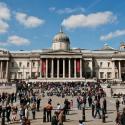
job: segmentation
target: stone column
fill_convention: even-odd
[[[74,76],[76,79],[76,59],[74,59]]]
[[[80,78],[82,78],[82,59],[80,59]]]
[[[30,64],[31,62],[30,67],[30,78],[32,78],[32,59],[31,61]]]
[[[48,78],[48,59],[46,57],[46,78]]]
[[[40,78],[42,78],[42,59],[40,59]]]
[[[1,60],[1,79],[3,79],[3,64]]]
[[[1,78],[1,60],[0,62],[0,80]]]
[[[54,74],[54,67],[53,69],[54,64],[54,60],[52,58],[51,61],[51,78],[53,78]]]
[[[57,59],[57,78],[59,78],[59,59]]]
[[[119,79],[121,79],[121,62],[119,60]]]
[[[71,59],[69,57],[69,71],[68,69],[69,73],[69,78],[71,78]]]
[[[65,59],[63,59],[63,78],[65,78]]]
[[[112,79],[115,79],[115,61],[112,61]]]
[[[6,77],[5,77],[8,81],[8,60],[6,63]]]

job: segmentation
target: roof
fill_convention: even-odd
[[[98,51],[115,51],[117,49],[115,49],[110,46],[106,44],[104,44],[104,47],[100,49],[95,50]]]

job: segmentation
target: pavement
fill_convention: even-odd
[[[106,98],[107,102],[107,111],[108,111],[106,115],[106,123],[102,123],[102,119],[94,118],[92,117],[91,112],[91,108],[88,108],[88,105],[85,112],[86,116],[86,118],[85,125],[114,125],[115,123],[116,114],[115,103],[116,99],[114,98],[107,98],[109,97]],[[53,97],[46,97],[42,98],[41,104],[41,108],[39,113],[38,111],[36,114],[36,119],[34,120],[32,120],[32,113],[30,112],[31,125],[51,125],[51,123],[49,122],[44,123],[42,122],[43,120],[43,114],[42,110],[45,105],[47,102],[49,98],[53,99],[52,100],[52,104],[55,108],[57,104],[58,103],[63,104],[65,98],[64,98],[53,96]],[[70,114],[66,116],[66,122],[64,122],[64,125],[79,125],[79,120],[82,120],[82,112],[81,110],[77,110],[76,103],[76,97],[73,98],[69,96],[67,97],[65,97],[69,100],[71,100],[72,99],[74,103],[73,102],[73,107],[71,111],[70,110]],[[17,122],[11,123],[13,125],[20,125],[20,123],[18,120]],[[125,108],[125,106],[121,104],[120,107],[120,108],[121,113],[124,106]],[[1,123],[1,118],[0,121]]]

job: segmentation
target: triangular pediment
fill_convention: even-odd
[[[48,55],[81,55],[83,53],[79,52],[77,52],[70,50],[72,51],[68,50],[54,50],[56,51],[51,50],[51,51],[41,53],[45,55],[45,54]]]

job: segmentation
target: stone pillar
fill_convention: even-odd
[[[0,62],[0,80],[1,78],[1,60]]]
[[[48,78],[48,59],[46,57],[46,78]]]
[[[82,78],[82,59],[80,59],[80,78]]]
[[[3,79],[3,64],[1,60],[1,79]]]
[[[57,59],[57,78],[59,78],[59,59]]]
[[[76,79],[76,59],[74,59],[74,76]]]
[[[93,61],[91,59],[91,78],[93,78]]]
[[[32,78],[32,59],[31,61],[30,64],[31,62],[30,67],[30,78]]]
[[[112,61],[112,79],[115,79],[115,61]]]
[[[6,61],[6,75],[5,77],[8,81],[8,61]]]
[[[69,73],[69,78],[71,78],[71,59],[69,57],[69,71],[68,69]]]
[[[42,59],[40,59],[40,78],[42,78]]]
[[[121,62],[119,60],[119,79],[121,79]]]
[[[51,78],[53,78],[54,74],[54,61],[55,60],[51,59]]]
[[[65,78],[65,59],[63,59],[63,78]]]

